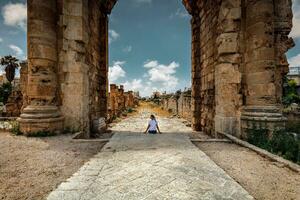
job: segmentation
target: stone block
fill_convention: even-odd
[[[235,135],[239,134],[239,130],[237,117],[228,117],[220,115],[217,113],[214,120],[215,122],[215,126],[214,126],[216,133],[224,133],[232,135]]]
[[[218,38],[217,43],[219,44],[218,49],[218,53],[219,55],[231,53],[235,53],[238,52],[238,33],[222,33]]]

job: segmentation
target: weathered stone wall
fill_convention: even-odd
[[[201,130],[213,135],[214,131],[215,103],[216,105],[215,92],[215,71],[217,63],[218,53],[217,45],[218,29],[218,21],[220,6],[220,1],[193,1],[193,3],[185,1],[186,7],[193,17],[191,21],[192,27],[192,109],[193,113],[192,122],[194,130]]]
[[[110,90],[108,102],[108,121],[110,121],[115,117],[120,115],[123,111],[127,109],[132,108],[138,105],[138,97],[134,95],[134,94],[132,91],[124,92],[124,86],[122,85],[118,86],[115,84],[110,84]]]
[[[88,1],[81,0],[77,1],[69,0],[61,1],[62,5],[62,13],[60,16],[60,27],[61,35],[59,36],[60,58],[59,56],[60,91],[61,109],[64,114],[65,120],[65,127],[74,131],[83,131],[88,135],[91,128],[89,119],[90,101],[89,91],[90,87],[89,74],[90,69],[87,50],[89,50],[89,16]]]
[[[171,112],[176,115],[177,115],[178,112],[177,107],[178,103],[177,105],[177,101],[176,97],[172,96],[168,96],[166,97],[162,97],[162,101],[161,103],[164,110]]]
[[[65,127],[75,131],[83,131],[88,135],[90,130],[94,130],[93,124],[101,118],[105,118],[107,114],[107,101],[108,95],[107,91],[108,55],[108,39],[107,35],[108,27],[108,19],[101,2],[97,0],[91,0],[87,1],[81,0],[77,1],[69,0],[64,0],[62,3],[62,13],[60,21],[60,28],[61,32],[60,39],[61,43],[60,58],[60,77],[61,91],[60,95],[61,103],[61,108],[65,118]]]
[[[178,115],[183,118],[188,120],[189,121],[193,120],[192,119],[191,101],[191,96],[190,92],[183,92],[182,94],[181,92],[180,98],[178,100]]]
[[[132,108],[134,107],[136,102],[135,99],[133,92],[134,91],[127,91],[129,92],[125,92],[125,107],[128,108]]]
[[[192,121],[192,104],[191,91],[186,91],[176,95],[162,95],[160,99],[160,104],[161,108],[178,116],[188,120],[188,121]]]
[[[100,1],[96,0],[89,0],[88,7],[89,12],[88,23],[88,39],[86,61],[89,68],[89,85],[90,83],[89,92],[89,118],[90,122],[94,122],[102,118],[106,119],[107,111],[107,99],[108,97],[106,92],[107,82],[107,77],[108,71],[107,67],[108,63],[107,58],[107,39],[108,41],[107,35],[108,19],[106,14],[102,12],[101,7]],[[92,124],[89,125],[94,129]]]
[[[218,28],[217,49],[218,57],[215,71],[216,103],[215,128],[216,132],[226,133],[234,135],[238,135],[240,131],[240,111],[242,104],[242,91],[241,87],[242,77],[241,73],[242,71],[242,53],[241,53],[243,46],[242,17],[242,0],[228,1],[223,1],[221,2],[218,20]]]

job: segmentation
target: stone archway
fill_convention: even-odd
[[[292,39],[288,37],[292,24],[291,0],[183,0],[183,4],[192,16],[191,24],[192,28],[192,107],[193,113],[192,120],[193,128],[211,134],[222,132],[243,137],[244,130],[250,128],[255,124],[262,122],[271,129],[276,125],[282,126],[284,119],[281,113],[282,76],[287,72],[288,65],[285,53],[293,44]],[[118,0],[28,0],[28,82],[25,97],[25,108],[19,119],[21,131],[28,135],[39,131],[60,132],[66,128],[76,131],[81,131],[88,137],[93,124],[107,115],[107,106],[108,88],[107,84],[108,62],[108,15]]]

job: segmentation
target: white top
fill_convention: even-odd
[[[158,124],[156,120],[150,120],[149,123],[149,130],[152,131],[156,131],[157,125]]]

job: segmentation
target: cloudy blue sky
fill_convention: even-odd
[[[126,89],[139,90],[143,96],[150,95],[152,91],[157,90],[170,92],[190,86],[190,82],[191,48],[190,43],[191,39],[190,26],[190,18],[179,0],[119,0],[110,16],[109,29],[110,57],[109,79],[111,83],[124,84]],[[26,49],[26,0],[0,0],[0,22],[1,26],[0,33],[0,56],[11,54],[16,56],[20,59],[25,59],[27,54]],[[294,28],[291,34],[294,38],[296,43],[296,47],[288,52],[288,57],[292,66],[296,66],[300,65],[300,0],[294,0]]]

